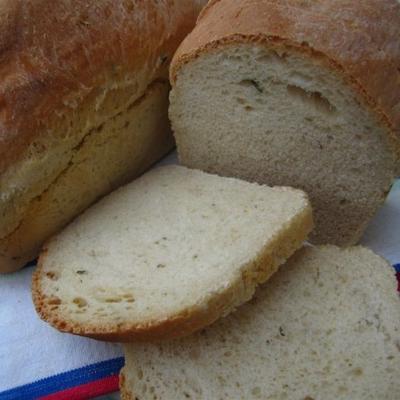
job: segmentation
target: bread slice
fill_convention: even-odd
[[[205,400],[213,399],[226,400],[323,400],[398,400],[400,391],[400,303],[393,269],[388,263],[368,249],[360,247],[342,249],[332,246],[302,248],[267,284],[259,288],[253,300],[243,306],[236,312],[190,337],[160,344],[131,344],[125,346],[125,365],[121,374],[122,399]]]
[[[33,296],[36,309],[42,318],[62,331],[113,341],[168,338],[186,335],[211,323],[251,298],[257,284],[268,279],[293,252],[300,247],[312,227],[312,217],[310,205],[304,192],[290,188],[272,188],[229,178],[223,178],[177,166],[166,166],[155,170],[110,195],[86,212],[46,245],[41,255],[33,280]]]
[[[308,192],[314,211],[316,228],[310,238],[315,243],[350,245],[358,241],[369,221],[386,197],[394,178],[400,144],[400,83],[398,67],[400,58],[400,4],[392,0],[338,1],[324,0],[318,1],[221,0],[210,2],[199,18],[196,27],[182,43],[171,64],[172,85],[170,114],[181,163],[189,167],[266,184],[298,187]]]

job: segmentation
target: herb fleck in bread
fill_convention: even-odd
[[[258,289],[254,298],[234,313],[191,337],[159,344],[131,344],[125,346],[125,363],[121,376],[122,399],[159,400],[211,400],[244,400],[395,400],[399,399],[400,385],[398,374],[400,367],[400,305],[393,268],[385,261],[367,249],[359,247],[343,249],[329,246],[302,249],[264,285]]]
[[[120,341],[167,338],[186,335],[211,323],[251,298],[257,284],[268,279],[293,252],[300,247],[312,227],[311,209],[306,196],[302,191],[290,188],[272,188],[229,178],[224,178],[177,166],[167,166],[155,170],[110,195],[87,211],[47,244],[41,255],[33,280],[33,296],[36,308],[41,317],[60,330],[106,340]]]
[[[196,27],[183,42],[174,57],[171,67],[172,85],[170,115],[181,162],[187,166],[226,176],[233,176],[270,185],[295,186],[309,193],[314,212],[316,228],[311,237],[313,243],[353,244],[358,241],[368,222],[383,202],[393,181],[398,163],[400,128],[400,3],[394,0],[330,1],[219,0],[210,2],[199,18]]]

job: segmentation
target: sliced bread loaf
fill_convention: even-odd
[[[199,18],[196,27],[178,49],[171,66],[172,85],[170,115],[181,161],[184,165],[227,176],[233,176],[270,185],[297,186],[308,193],[315,212],[316,228],[311,238],[314,243],[354,244],[358,241],[368,222],[385,199],[395,176],[400,134],[400,3],[394,0],[330,1],[219,0],[210,2]]]
[[[125,366],[121,375],[122,399],[203,400],[217,399],[224,400],[254,399],[276,400],[398,400],[400,391],[398,373],[400,369],[400,306],[393,269],[382,259],[367,249],[359,247],[342,249],[333,246],[305,248],[292,257],[268,283],[259,288],[253,300],[243,306],[236,312],[190,337],[160,344],[131,344],[125,346]]]
[[[137,339],[157,339],[186,335],[211,323],[251,298],[257,284],[268,279],[287,258],[302,244],[312,227],[311,209],[305,193],[291,188],[272,188],[229,178],[224,178],[177,166],[167,166],[155,170],[110,195],[87,211],[47,244],[41,255],[33,280],[33,296],[36,308],[42,318],[60,330],[107,340],[126,341]]]

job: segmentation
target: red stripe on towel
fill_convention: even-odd
[[[40,398],[42,400],[86,400],[91,398],[109,393],[119,391],[119,378],[117,374],[113,376],[107,377],[99,380],[78,386],[59,392],[54,393]]]

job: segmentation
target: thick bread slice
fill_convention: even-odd
[[[368,249],[359,247],[341,249],[333,246],[301,249],[267,284],[259,288],[253,300],[233,314],[191,337],[160,344],[133,344],[125,346],[125,366],[121,375],[122,399],[159,400],[208,400],[213,399],[240,400],[398,400],[400,391],[400,305],[393,268]]]
[[[179,43],[193,27],[204,0],[56,0],[1,0],[0,5],[0,54],[1,60],[0,107],[0,273],[15,271],[37,255],[39,248],[48,237],[58,231],[81,211],[116,187],[136,177],[173,147],[173,139],[166,118],[169,63]],[[142,109],[151,102],[145,116]],[[166,87],[158,91],[160,83]]]
[[[311,209],[305,193],[291,188],[272,188],[229,178],[224,178],[177,166],[167,166],[155,170],[108,196],[86,212],[46,245],[41,255],[33,280],[33,296],[36,309],[42,318],[62,331],[113,341],[130,341],[136,339],[159,339],[186,335],[211,323],[251,298],[257,284],[268,279],[287,258],[302,244],[312,227]]]
[[[189,167],[266,184],[298,187],[308,193],[315,212],[316,228],[311,237],[313,243],[356,244],[369,221],[386,197],[395,176],[400,148],[400,5],[396,0],[330,1],[219,0],[210,2],[199,18],[196,27],[179,48],[171,65],[172,85],[170,115],[181,162]]]

